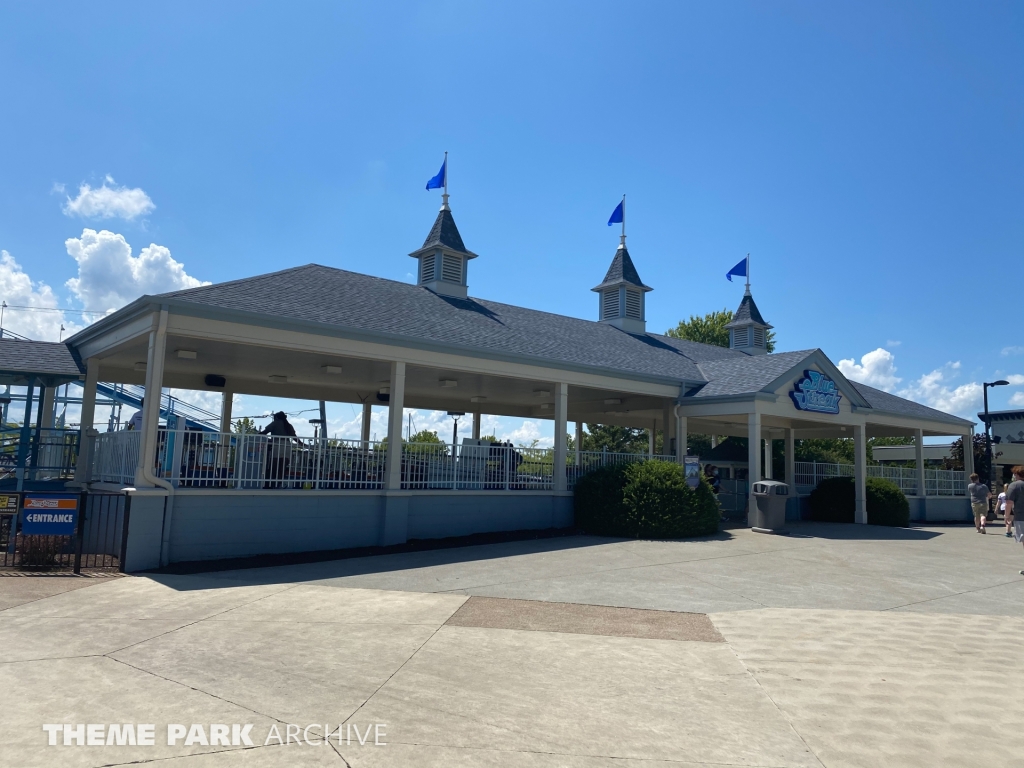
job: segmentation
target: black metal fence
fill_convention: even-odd
[[[19,512],[8,507],[0,510],[0,570],[29,572],[34,571],[46,572],[65,571],[79,573],[83,570],[94,571],[123,571],[131,499],[125,494],[99,493],[89,492],[81,495],[76,528],[74,535],[26,535],[22,533]]]

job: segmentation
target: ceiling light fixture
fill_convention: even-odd
[[[538,397],[547,397],[551,395],[551,391],[549,390],[537,389],[539,390],[533,390],[533,396]]]
[[[343,370],[341,366],[328,364],[321,366],[321,370],[323,373],[330,374],[334,375],[341,374]]]
[[[455,388],[458,384],[457,380],[447,379],[439,379],[439,385],[443,388]]]
[[[288,377],[285,375],[270,375],[267,380],[271,383],[279,384],[283,384],[288,382]]]
[[[147,367],[147,362],[136,362],[133,367],[135,371],[146,371]]]
[[[179,359],[184,359],[193,360],[197,359],[197,351],[193,350],[180,349],[176,350],[176,354]]]
[[[618,405],[622,403],[622,398],[609,398],[604,400],[604,405]]]
[[[469,399],[473,403],[481,403],[486,401],[488,399],[484,396],[474,396]]]

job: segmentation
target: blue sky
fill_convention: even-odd
[[[754,294],[783,350],[820,347],[852,376],[965,415],[980,407],[979,382],[1002,376],[1018,383],[993,393],[992,408],[1024,406],[1024,343],[1019,319],[1024,210],[1024,7],[1020,3],[689,3],[435,2],[379,4],[8,4],[0,8],[0,248],[5,252],[0,287],[9,302],[101,311],[171,280],[220,281],[312,262],[411,281],[411,251],[423,241],[440,201],[422,188],[449,150],[451,204],[467,246],[480,255],[469,272],[472,295],[583,317],[597,316],[593,292],[614,252],[618,233],[604,223],[622,193],[628,193],[629,246],[638,270],[648,285],[648,329],[661,332],[686,316],[738,305],[743,285],[723,279],[736,260],[751,252]],[[56,313],[10,312],[3,324],[38,338],[51,333]]]

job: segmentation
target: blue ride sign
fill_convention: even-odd
[[[75,534],[78,520],[79,506],[79,495],[73,494],[26,493],[24,496],[21,532],[26,535],[51,535],[70,536]]]
[[[794,389],[790,394],[797,409],[805,411],[832,414],[839,414],[839,403],[842,397],[838,392],[835,382],[827,376],[817,371],[811,370],[805,370],[805,377],[796,382]]]

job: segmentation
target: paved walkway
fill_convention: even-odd
[[[875,528],[801,525],[779,539],[736,530],[713,540],[670,542],[556,539],[206,575],[96,579],[86,588],[33,598],[0,610],[0,766],[100,766],[147,762],[171,768],[290,766],[514,766],[602,768],[614,766],[1021,766],[1015,735],[1024,671],[1012,660],[1024,634],[1024,550],[1006,538],[957,527],[894,532]],[[43,723],[156,723],[154,746],[60,746],[47,746]],[[206,724],[251,724],[252,748],[167,742],[167,724]],[[271,730],[316,723],[345,724],[329,746],[263,744]],[[385,747],[365,738],[379,723]]]

